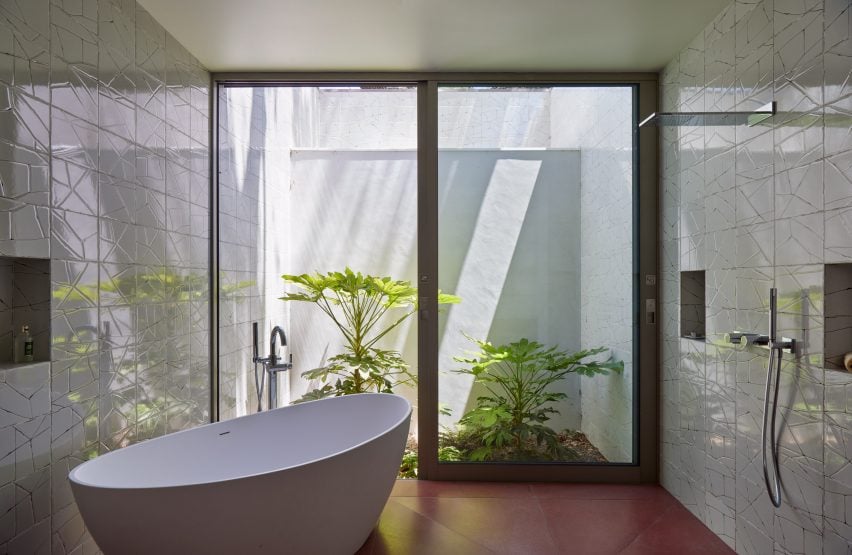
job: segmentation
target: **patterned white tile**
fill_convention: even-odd
[[[852,261],[852,208],[825,211],[825,262],[847,262]]]
[[[779,265],[789,265],[817,263],[821,261],[825,234],[825,223],[823,214],[821,212],[801,216],[775,220],[775,263]]]
[[[688,479],[691,452],[705,459],[705,522],[740,553],[852,553],[846,473],[849,460],[846,435],[850,385],[848,375],[823,370],[827,303],[823,289],[823,263],[852,261],[849,163],[852,135],[849,131],[852,18],[848,2],[837,0],[737,0],[665,68],[660,95],[680,107],[725,102],[728,52],[718,42],[727,31],[727,11],[733,9],[735,106],[746,111],[776,99],[779,112],[770,125],[735,128],[735,242],[729,244],[714,237],[728,222],[725,187],[711,161],[727,143],[725,134],[712,129],[705,130],[704,152],[690,146],[690,130],[681,131],[677,148],[663,133],[662,163],[665,222],[678,222],[680,239],[694,234],[698,198],[704,197],[705,260],[691,255],[697,242],[693,239],[679,247],[681,269],[701,269],[695,263],[707,263],[708,331],[731,320],[724,310],[730,295],[721,261],[734,257],[735,295],[734,325],[741,329],[767,333],[769,287],[778,286],[780,297],[779,332],[801,341],[796,360],[785,354],[781,383],[779,421],[784,506],[776,511],[768,501],[762,476],[760,433],[767,360],[765,350],[739,350],[733,402],[718,378],[728,376],[718,345],[708,345],[704,388],[708,443],[700,449],[673,433],[665,434],[671,447],[662,450],[663,484],[688,506],[697,506]],[[664,362],[663,407],[678,407],[671,399],[693,399],[696,395],[694,372],[681,354],[680,367]],[[735,455],[733,533],[730,529],[725,483],[724,449],[728,422],[726,406],[736,407],[733,443]],[[702,72],[708,88],[703,93],[688,85]],[[663,274],[664,281],[679,278],[675,271]],[[672,343],[670,328],[662,345]],[[679,186],[687,180],[686,198]],[[679,173],[664,171],[677,164]]]
[[[0,379],[0,414],[12,409],[28,418],[0,431],[14,448],[11,482],[18,492],[15,508],[0,507],[0,515],[12,515],[10,537],[7,516],[0,516],[0,551],[16,553],[76,553],[97,551],[74,504],[66,476],[70,469],[103,450],[140,438],[165,433],[168,407],[162,407],[162,426],[146,419],[141,434],[137,416],[137,366],[148,381],[159,373],[165,385],[166,321],[158,310],[167,290],[165,231],[169,222],[180,222],[202,242],[208,237],[201,223],[208,190],[199,183],[191,205],[166,207],[166,126],[186,125],[187,134],[195,124],[200,134],[208,124],[204,70],[172,39],[173,58],[192,68],[186,81],[199,89],[191,117],[180,119],[166,115],[166,31],[132,0],[14,0],[0,5],[0,34],[7,39],[0,51],[4,70],[0,76],[0,110],[3,122],[0,142],[0,254],[51,258],[50,340],[42,344],[52,352],[52,368],[30,374],[32,378],[48,372],[43,388],[29,393],[28,404],[46,414],[40,418],[14,399],[27,388],[18,378],[5,374]],[[189,413],[192,417],[172,419],[173,427],[198,425],[209,417],[209,401],[203,402],[201,366],[197,367],[197,392],[176,399],[175,414]],[[207,281],[207,257],[199,255],[192,276],[181,270],[178,296],[208,290],[194,284]],[[185,318],[187,333],[210,326],[198,313],[193,319]],[[152,395],[144,385],[145,401],[167,401],[166,395]],[[196,135],[196,140],[206,144],[206,135]],[[210,356],[198,354],[200,366]],[[189,88],[182,98],[189,104]]]

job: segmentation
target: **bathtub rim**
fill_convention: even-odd
[[[351,395],[338,396],[310,401],[298,404],[305,405],[316,403],[331,402],[342,397],[391,396],[401,400],[406,404],[407,410],[401,418],[395,421],[380,433],[349,447],[309,461],[265,471],[252,473],[224,479],[182,483],[170,485],[146,486],[111,486],[95,484],[77,478],[78,470],[87,464],[117,452],[143,446],[154,440],[195,431],[207,427],[223,424],[230,421],[212,422],[199,426],[182,430],[133,444],[99,456],[79,464],[68,473],[68,479],[72,486],[118,491],[147,491],[171,489],[230,483],[246,479],[269,475],[287,470],[292,470],[314,464],[343,455],[362,447],[391,432],[407,421],[413,413],[413,408],[409,400],[399,394],[367,392]],[[262,411],[266,413],[287,409],[294,405],[289,405],[268,411]],[[252,413],[238,418],[245,418],[262,413]]]

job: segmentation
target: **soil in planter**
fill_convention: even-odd
[[[589,440],[586,435],[578,431],[565,430],[557,435],[562,446],[566,448],[574,456],[562,458],[560,462],[608,463],[606,458]],[[400,470],[399,478],[416,478],[418,444],[413,435],[408,438],[405,450],[405,455]],[[441,438],[441,447],[454,447],[463,453],[475,447],[468,445],[456,445],[451,441],[447,441],[447,435]],[[497,462],[514,459],[509,456],[501,457],[497,455],[492,462]],[[526,459],[530,462],[535,462],[539,460],[549,460],[544,456],[538,458],[533,455]],[[461,462],[465,462],[466,458],[462,457]]]
[[[576,462],[607,463],[607,460],[582,432],[569,430],[565,430],[557,434],[558,441],[565,449],[565,453],[556,459],[531,439],[524,445],[524,452],[520,454],[512,447],[493,450],[489,462]],[[468,460],[466,454],[471,453],[480,446],[477,440],[467,435],[454,432],[441,435],[440,442],[442,447],[453,447],[463,454],[460,460]]]
[[[602,454],[589,440],[586,435],[581,432],[575,431],[566,431],[558,434],[559,442],[565,447],[570,449],[578,455],[569,462],[584,462],[605,463],[609,462]]]

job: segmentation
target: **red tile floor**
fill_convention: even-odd
[[[356,555],[409,554],[473,555],[491,553],[532,555],[541,554],[733,554],[731,550],[696,518],[661,487],[653,485],[494,483],[402,481],[396,483],[392,495],[381,516],[377,527]]]

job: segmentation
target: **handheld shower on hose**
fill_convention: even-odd
[[[776,508],[781,506],[780,472],[778,454],[778,439],[776,433],[776,418],[783,350],[786,346],[792,347],[792,341],[779,340],[777,336],[777,289],[773,287],[770,291],[769,330],[768,345],[770,351],[767,371],[762,424],[762,457],[764,480],[771,502]],[[770,449],[773,471],[771,480],[767,458],[767,441],[770,441]],[[774,389],[770,416],[770,396],[773,374],[775,370]],[[770,429],[766,430],[769,422]]]
[[[253,339],[253,356],[252,361],[254,365],[254,375],[258,402],[257,407],[257,412],[262,412],[262,399],[265,383],[265,371],[258,372],[258,364],[262,362],[262,360],[259,355],[258,336],[258,323],[254,322],[252,325]]]

